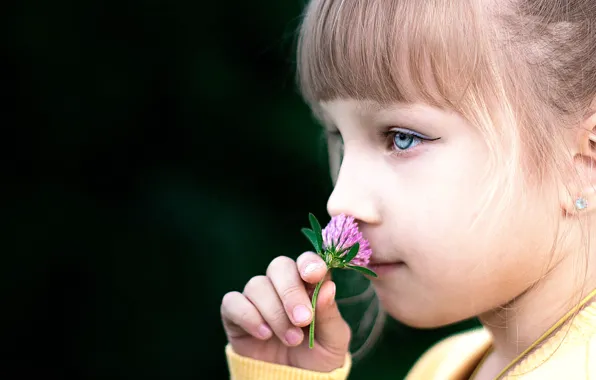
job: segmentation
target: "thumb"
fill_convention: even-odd
[[[315,313],[315,341],[330,352],[341,356],[345,355],[348,350],[351,337],[351,331],[349,326],[340,314],[337,303],[335,300],[336,286],[333,281],[329,280],[323,283],[319,291]]]

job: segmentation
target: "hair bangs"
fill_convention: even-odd
[[[308,5],[299,36],[298,53],[298,81],[303,97],[314,108],[318,102],[341,98],[365,99],[384,104],[399,102],[409,103],[422,102],[439,107],[454,107],[464,96],[467,89],[477,81],[475,67],[481,60],[478,38],[482,36],[482,30],[478,26],[479,15],[472,1],[436,2],[422,2],[391,0],[314,0]]]

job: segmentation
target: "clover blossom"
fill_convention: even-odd
[[[324,251],[328,250],[332,252],[332,256],[343,257],[348,250],[357,243],[359,243],[359,249],[354,258],[349,262],[354,265],[366,267],[369,263],[372,252],[368,241],[364,238],[352,216],[348,216],[342,214],[332,218],[328,225],[322,231],[323,243],[322,247]]]

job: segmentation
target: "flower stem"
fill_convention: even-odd
[[[314,332],[315,328],[316,310],[316,305],[319,291],[324,279],[323,279],[319,282],[318,282],[313,293],[312,302],[312,306],[313,314],[309,332],[309,348],[313,349],[314,343]]]

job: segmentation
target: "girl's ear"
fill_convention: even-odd
[[[580,128],[575,141],[573,161],[574,159],[574,168],[577,175],[579,185],[572,187],[572,194],[567,193],[563,199],[562,205],[564,210],[567,214],[575,215],[579,213],[596,212],[596,109],[592,108],[583,121]]]

